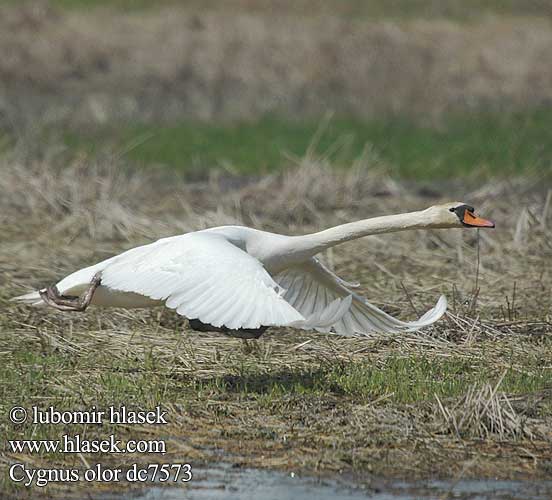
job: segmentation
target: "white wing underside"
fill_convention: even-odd
[[[446,298],[441,296],[436,306],[423,315],[419,320],[411,322],[403,322],[389,315],[347,288],[342,280],[320,263],[316,258],[285,270],[274,278],[285,291],[284,299],[303,315],[316,314],[316,311],[323,309],[334,300],[345,297],[352,297],[352,304],[345,314],[331,326],[317,327],[315,329],[322,332],[333,332],[348,336],[357,334],[366,335],[377,332],[392,333],[417,330],[434,323],[445,313],[447,305]]]
[[[152,245],[146,256],[139,252],[124,259],[117,259],[102,270],[102,285],[111,289],[141,294],[155,300],[165,301],[166,306],[176,310],[180,315],[219,327],[223,325],[231,329],[246,328],[258,328],[262,326],[292,326],[306,329],[325,328],[336,322],[348,309],[352,299],[348,297],[338,297],[311,314],[303,315],[290,305],[283,297],[284,291],[273,279],[259,261],[229,242],[222,236],[211,233],[189,233],[186,238],[167,239],[164,244]]]

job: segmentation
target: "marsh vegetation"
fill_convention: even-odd
[[[102,437],[114,431],[122,439],[156,436],[167,440],[168,453],[161,461],[220,462],[317,474],[352,473],[360,482],[376,477],[450,477],[548,478],[552,469],[552,212],[549,72],[541,57],[552,47],[545,2],[525,2],[523,21],[510,29],[517,2],[488,2],[493,16],[452,15],[461,2],[426,2],[438,14],[395,16],[403,2],[372,2],[373,9],[392,9],[351,20],[347,10],[361,2],[343,2],[335,19],[323,9],[315,19],[302,19],[295,2],[279,14],[290,23],[268,23],[264,9],[251,11],[241,4],[226,31],[220,29],[223,16],[215,7],[152,11],[141,7],[131,13],[100,8],[89,13],[80,2],[59,1],[37,8],[2,5],[0,48],[12,57],[0,59],[0,74],[4,78],[0,138],[0,416],[13,406],[54,406],[59,409],[118,406],[168,409],[168,426],[15,426],[1,418],[0,439],[55,439],[63,433]],[[444,320],[417,334],[347,338],[285,329],[271,329],[256,342],[189,330],[187,322],[168,310],[89,310],[82,315],[16,306],[9,299],[125,249],[166,236],[215,225],[242,224],[287,234],[300,234],[362,218],[417,209],[448,200],[468,201],[497,224],[495,231],[416,231],[366,238],[323,254],[322,260],[346,279],[360,282],[363,296],[398,317],[412,319],[446,293],[451,307]],[[16,488],[4,472],[15,459],[34,467],[124,463],[117,455],[11,454],[1,449],[2,492],[32,497],[40,492]],[[56,483],[39,493],[80,497],[79,489]],[[97,491],[129,486],[94,483]],[[368,74],[374,77],[362,85],[352,84]],[[150,462],[157,457],[139,456],[136,460]],[[36,41],[49,39],[49,51]]]
[[[193,332],[171,310],[121,311],[88,310],[86,314],[65,314],[43,309],[30,309],[8,302],[9,297],[53,281],[65,273],[124,249],[162,236],[213,225],[241,223],[284,232],[299,233],[361,217],[422,206],[459,193],[442,186],[437,194],[428,193],[426,184],[398,181],[371,167],[369,155],[359,159],[352,170],[333,169],[323,158],[305,156],[296,168],[258,180],[217,174],[199,182],[167,178],[167,173],[121,170],[81,155],[68,164],[52,155],[30,161],[13,151],[3,159],[1,269],[4,283],[1,291],[2,413],[12,406],[51,405],[63,409],[124,404],[142,409],[160,405],[169,410],[170,427],[116,428],[122,439],[161,432],[172,457],[184,457],[197,463],[222,456],[244,466],[363,472],[400,476],[407,469],[413,477],[453,474],[486,475],[507,478],[548,476],[551,433],[550,280],[551,193],[535,179],[510,179],[481,186],[462,186],[462,196],[494,218],[501,230],[490,233],[459,231],[407,233],[370,238],[346,245],[323,257],[345,277],[360,279],[364,295],[394,314],[409,319],[433,303],[440,293],[447,294],[452,305],[446,319],[424,332],[393,337],[378,335],[368,339],[342,338],[287,329],[271,329],[258,341],[243,341],[215,334]],[[32,434],[36,439],[85,431],[80,426],[13,426],[3,421],[2,434],[11,438]],[[21,456],[17,459],[60,464],[59,456]],[[115,429],[87,427],[88,437]],[[106,456],[86,459],[108,462],[117,458]],[[67,458],[73,466],[82,465],[79,457]]]

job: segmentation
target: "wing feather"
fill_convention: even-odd
[[[220,327],[224,325],[230,328],[257,328],[261,326],[302,324],[305,318],[278,293],[280,287],[258,261],[228,241],[221,235],[197,232],[177,239],[168,239],[145,252],[135,252],[124,259],[114,260],[102,270],[102,286],[116,290],[138,293],[157,300],[165,300],[167,307],[174,309],[181,315]]]
[[[338,277],[319,262],[315,257],[311,260],[286,270],[276,276],[275,280],[287,289],[284,296],[291,305],[306,317],[318,311],[323,311],[315,328],[320,331],[333,331],[338,334],[349,335],[361,334],[366,335],[377,332],[392,333],[417,330],[436,322],[446,311],[447,304],[445,296],[441,296],[436,306],[423,315],[419,320],[411,322],[404,322],[393,317],[378,308],[359,295],[349,290],[345,284],[347,282]],[[326,312],[330,315],[333,308],[333,301],[350,297],[349,307],[344,312],[339,311],[331,322],[321,320],[328,319]],[[339,307],[345,306],[342,302]]]

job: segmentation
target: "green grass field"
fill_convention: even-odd
[[[406,118],[366,121],[336,118],[331,120],[288,121],[274,117],[266,117],[258,121],[219,125],[196,123],[180,123],[172,125],[146,124],[130,124],[120,127],[109,127],[92,131],[68,132],[65,137],[66,144],[72,149],[79,149],[94,154],[113,151],[126,155],[131,162],[141,165],[168,166],[183,171],[198,173],[214,167],[222,167],[241,174],[263,174],[294,163],[294,158],[303,157],[309,148],[338,167],[347,168],[367,149],[374,153],[380,165],[393,174],[421,179],[463,177],[473,174],[503,176],[535,170],[548,171],[552,166],[552,142],[549,137],[552,126],[552,110],[543,109],[530,112],[466,115],[447,118],[442,125],[424,126]]]
[[[461,396],[469,386],[484,381],[495,385],[505,369],[506,374],[500,388],[512,395],[532,393],[552,387],[552,371],[541,362],[549,358],[536,359],[534,351],[525,356],[512,359],[511,366],[497,365],[495,357],[482,358],[479,353],[472,358],[461,356],[428,358],[414,354],[407,357],[391,353],[387,356],[346,362],[343,358],[334,364],[324,363],[323,359],[315,357],[306,365],[302,364],[291,370],[282,369],[279,354],[274,362],[263,360],[261,355],[265,345],[255,352],[239,349],[232,354],[220,345],[227,358],[221,365],[214,363],[223,373],[208,379],[193,376],[173,377],[170,372],[179,372],[185,367],[177,361],[171,370],[165,355],[159,348],[151,347],[149,351],[120,353],[114,359],[108,350],[97,347],[97,357],[81,356],[48,344],[37,350],[33,343],[26,339],[28,350],[19,349],[0,369],[2,409],[6,410],[15,405],[32,406],[33,400],[50,399],[57,402],[56,406],[69,409],[83,400],[106,406],[115,403],[148,407],[168,402],[183,404],[197,400],[198,405],[206,393],[222,398],[226,396],[261,398],[266,402],[279,400],[287,395],[309,395],[321,398],[335,396],[352,398],[358,405],[386,396],[391,404],[410,404],[434,401],[436,395],[445,399]],[[186,342],[181,331],[170,331],[163,329],[163,334],[182,344]],[[235,347],[240,346],[238,341],[226,341]],[[194,342],[201,342],[201,337],[194,335]],[[100,365],[110,370],[99,370]]]

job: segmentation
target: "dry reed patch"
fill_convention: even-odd
[[[22,118],[44,113],[54,121],[63,118],[83,124],[105,123],[117,118],[160,119],[170,120],[184,116],[202,119],[221,118],[249,118],[275,111],[298,117],[332,109],[340,113],[373,116],[401,112],[429,120],[450,110],[510,107],[536,106],[550,101],[551,65],[541,64],[551,50],[552,39],[547,20],[489,18],[469,25],[443,21],[383,22],[327,16],[297,16],[275,13],[252,13],[167,9],[129,14],[118,12],[64,12],[53,8],[3,7],[0,19],[0,50],[9,56],[0,61],[6,115],[12,123],[21,123]]]
[[[524,428],[523,418],[514,409],[506,394],[498,391],[502,378],[494,387],[489,384],[481,386],[473,386],[469,388],[465,395],[450,407],[445,406],[436,395],[438,406],[444,420],[445,428],[454,433],[459,437],[474,437],[484,439],[495,437],[500,440],[506,440],[511,439],[516,440],[526,434],[528,438],[533,438],[531,432]]]

